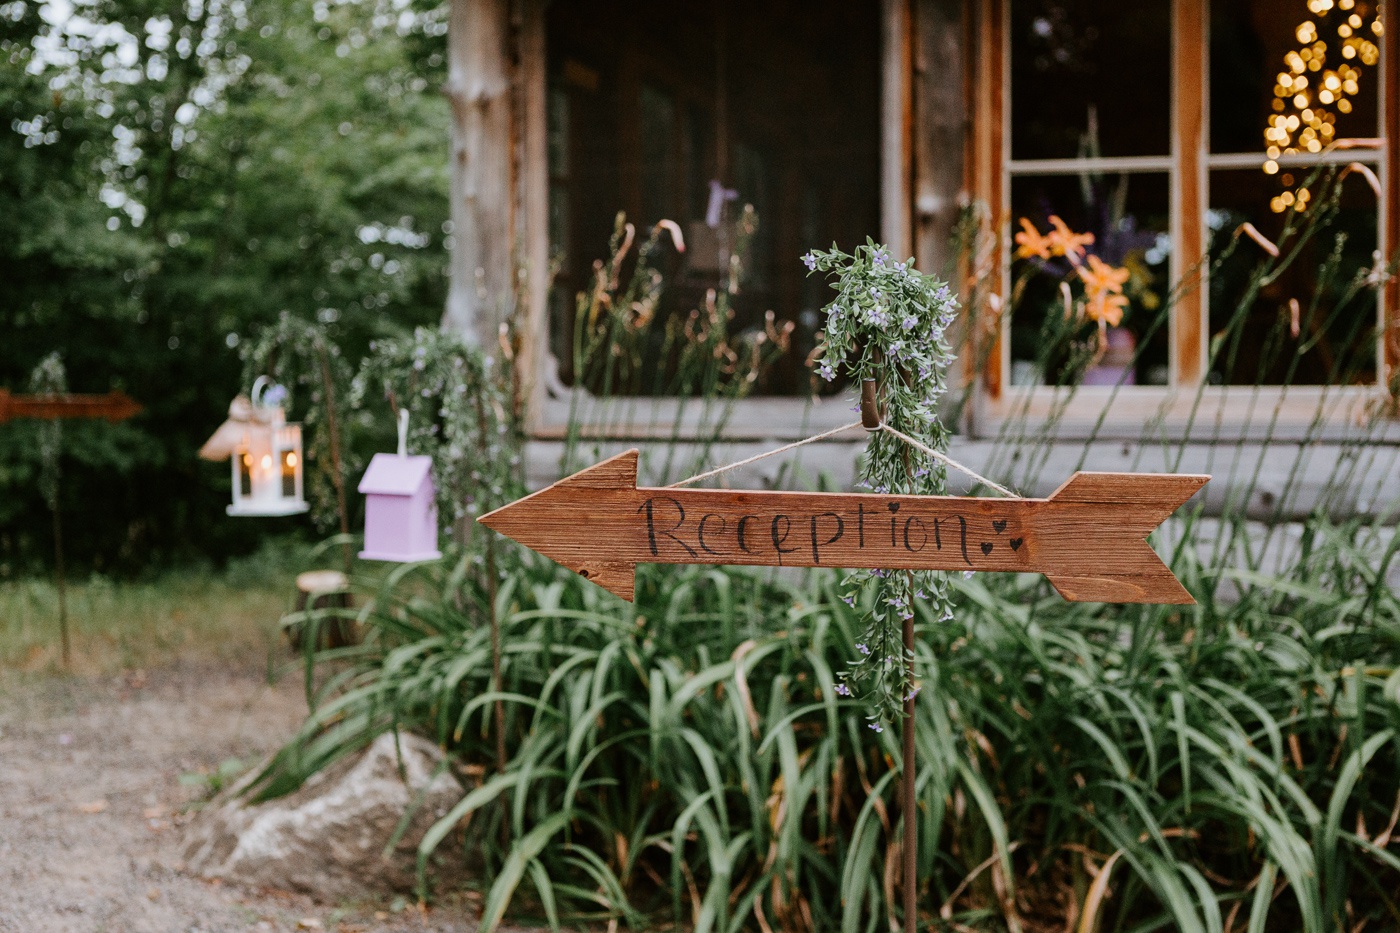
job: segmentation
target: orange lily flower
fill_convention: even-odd
[[[1116,327],[1121,321],[1128,301],[1121,291],[1129,276],[1129,269],[1114,267],[1105,263],[1097,256],[1090,254],[1088,258],[1088,265],[1079,267],[1079,274],[1085,285],[1087,301],[1086,314],[1093,320]]]
[[[1022,217],[1019,221],[1024,231],[1015,234],[1014,240],[1018,245],[1015,257],[1025,259],[1036,257],[1048,260],[1052,255],[1052,244],[1050,239],[1041,235],[1034,225],[1026,218]]]
[[[1084,246],[1094,243],[1095,239],[1093,233],[1075,234],[1058,215],[1051,215],[1049,219],[1053,229],[1046,236],[1054,255],[1065,255],[1075,262],[1085,254]]]
[[[1097,293],[1090,296],[1086,308],[1086,315],[1091,319],[1098,322],[1102,325],[1117,326],[1121,323],[1124,311],[1128,303],[1128,299],[1121,294],[1105,293]]]
[[[1129,269],[1114,267],[1104,262],[1096,255],[1088,255],[1088,266],[1079,268],[1079,275],[1086,285],[1086,289],[1092,292],[1105,292],[1120,293],[1129,276]]]

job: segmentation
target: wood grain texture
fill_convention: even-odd
[[[1171,191],[1172,281],[1183,283],[1172,309],[1170,363],[1172,385],[1193,387],[1201,383],[1206,355],[1204,335],[1208,332],[1207,292],[1205,286],[1204,212],[1208,202],[1205,131],[1206,96],[1206,28],[1209,18],[1205,0],[1173,0],[1173,52],[1172,117],[1173,152],[1176,165]]]
[[[141,411],[143,407],[119,390],[102,394],[48,394],[14,395],[0,388],[0,423],[19,418],[46,420],[84,418],[102,418],[112,422],[128,419]]]
[[[1006,0],[975,0],[972,28],[973,51],[969,57],[968,94],[972,117],[968,163],[968,186],[974,198],[985,205],[990,213],[989,224],[996,238],[1003,275],[996,277],[988,293],[995,297],[995,306],[985,310],[994,319],[999,317],[1003,293],[1008,285],[1004,272],[1009,266],[1008,258],[1009,192],[1005,163],[1009,153],[1007,143],[1007,85],[1010,79],[1007,65]],[[1006,330],[1010,322],[996,322],[981,375],[983,396],[993,403],[1000,401],[1009,376],[1010,358]]]
[[[479,522],[550,558],[630,601],[633,597],[635,564],[649,563],[1043,572],[1065,598],[1075,601],[1193,603],[1193,599],[1145,541],[1145,537],[1210,479],[1205,475],[1077,473],[1048,499],[998,499],[636,487],[638,450],[631,449],[479,518]]]

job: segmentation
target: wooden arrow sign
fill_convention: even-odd
[[[48,420],[66,418],[104,418],[111,422],[125,420],[140,412],[143,408],[121,391],[112,391],[105,394],[48,394],[14,395],[0,388],[0,424],[19,417]]]
[[[636,563],[655,563],[1037,572],[1045,574],[1060,594],[1070,601],[1192,604],[1194,600],[1144,538],[1210,479],[1205,475],[1077,473],[1048,499],[1004,499],[636,487],[638,451],[633,448],[479,518],[479,522],[533,549],[631,602]]]

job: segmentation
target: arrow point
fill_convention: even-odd
[[[615,492],[635,490],[639,451],[633,448],[560,480],[552,485],[477,518],[477,522],[522,544],[588,579],[627,601],[634,601],[635,563],[599,560],[584,556],[571,546],[561,529],[578,523],[578,492],[582,489]]]
[[[132,399],[121,390],[115,390],[109,393],[110,409],[107,418],[110,422],[114,423],[131,418],[142,411],[143,407]]]

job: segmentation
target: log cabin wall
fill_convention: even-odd
[[[926,269],[953,276],[950,236],[964,206],[982,203],[1006,258],[1016,179],[1075,173],[1073,165],[1037,168],[1012,156],[1015,16],[1032,23],[1038,0],[883,0],[878,4],[717,1],[668,7],[611,0],[454,0],[450,86],[455,118],[453,210],[456,246],[446,322],[486,343],[494,340],[500,320],[526,299],[526,360],[562,359],[573,295],[603,252],[617,209],[644,227],[663,217],[676,220],[692,241],[690,255],[670,257],[677,305],[691,301],[713,277],[714,236],[704,223],[711,179],[759,207],[761,228],[741,315],[750,324],[768,306],[799,325],[797,350],[764,390],[764,426],[734,422],[742,437],[774,433],[769,409],[787,411],[778,396],[803,389],[801,361],[811,346],[822,289],[794,260],[811,244],[851,245],[870,233],[906,246]],[[1234,105],[1246,148],[1261,148],[1251,106],[1222,80],[1221,60],[1232,30],[1261,46],[1256,71],[1272,73],[1271,0],[1245,0],[1228,6],[1203,0],[1169,0],[1172,93],[1159,112],[1173,142],[1161,165],[1127,169],[1170,176],[1171,275],[1180,279],[1211,244],[1204,220],[1237,177],[1263,189],[1247,152],[1224,151],[1210,131]],[[1400,121],[1400,66],[1386,41],[1379,63],[1365,75],[1361,99],[1377,101],[1376,138],[1353,152],[1381,179],[1374,243],[1388,256],[1400,246],[1400,147],[1387,144]],[[1209,377],[1202,356],[1213,322],[1206,281],[1187,294],[1160,351],[1163,390],[1187,393]],[[1012,328],[1005,328],[981,378],[978,432],[995,432],[1003,397],[1012,387]],[[1400,361],[1400,286],[1391,280],[1378,307],[1382,339],[1376,342],[1374,383],[1394,381]],[[1121,400],[1102,429],[1127,436],[1161,401]],[[1088,409],[1068,412],[1062,430],[1100,423]],[[543,411],[541,377],[530,408]],[[1364,185],[1347,196],[1364,200]]]

